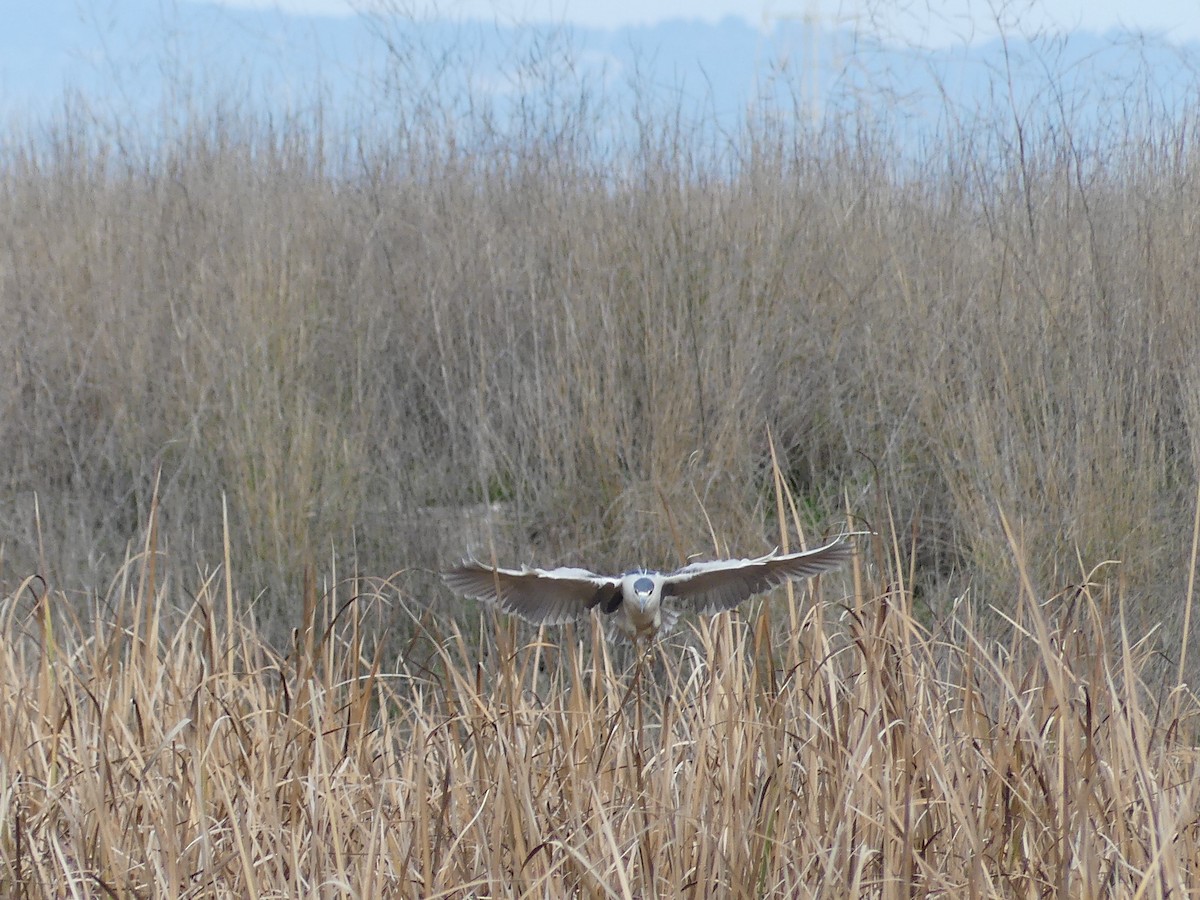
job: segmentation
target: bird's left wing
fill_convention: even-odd
[[[605,613],[614,611],[621,599],[620,579],[596,574],[584,569],[566,567],[547,570],[524,567],[520,570],[491,567],[469,558],[459,566],[443,573],[442,578],[451,589],[463,595],[492,604],[505,612],[514,614],[533,624],[561,624],[581,618],[599,604]]]
[[[666,576],[662,593],[664,597],[676,597],[695,613],[710,614],[732,609],[750,597],[792,579],[811,577],[838,568],[853,556],[853,546],[847,541],[840,539],[824,546],[810,551],[784,555],[771,554],[753,559],[719,560],[692,564]]]

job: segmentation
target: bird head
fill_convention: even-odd
[[[642,576],[636,579],[633,585],[634,595],[637,602],[642,609],[645,609],[650,603],[655,591],[655,586],[654,582],[651,578]]]

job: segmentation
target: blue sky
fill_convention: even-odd
[[[1196,0],[1055,0],[909,0],[905,2],[882,2],[875,0],[768,0],[764,2],[729,0],[224,0],[228,5],[243,7],[273,7],[296,12],[348,15],[377,3],[387,8],[467,18],[499,19],[504,22],[559,21],[591,27],[613,28],[625,25],[651,24],[674,18],[696,18],[713,23],[727,16],[738,16],[758,27],[780,20],[814,18],[826,26],[851,26],[905,42],[937,47],[984,41],[996,35],[1001,22],[1006,32],[1089,30],[1100,34],[1118,28],[1150,32],[1173,42],[1200,41],[1200,2]]]
[[[184,117],[192,104],[224,97],[283,113],[308,108],[319,93],[329,109],[372,116],[373,103],[393,104],[381,86],[398,71],[413,85],[439,71],[437,87],[450,95],[492,102],[500,112],[525,100],[527,63],[555,29],[524,29],[522,25],[556,23],[573,25],[561,43],[572,59],[563,69],[597,95],[618,103],[635,86],[715,113],[730,128],[746,110],[790,109],[798,98],[814,120],[825,110],[881,104],[912,121],[944,114],[943,87],[965,108],[987,109],[996,101],[990,78],[1009,67],[1017,96],[1041,103],[1048,78],[1078,104],[1082,121],[1101,122],[1106,103],[1129,98],[1134,86],[1171,108],[1194,103],[1200,78],[1200,0],[1078,3],[1001,0],[856,0],[781,0],[738,4],[728,0],[647,0],[586,3],[568,0],[435,0],[440,24],[418,25],[411,45],[430,71],[397,70],[373,23],[357,15],[375,4],[397,12],[407,28],[430,0],[44,0],[15,6],[0,30],[0,125],[44,121],[62,111],[64,99],[85,98],[87,113],[125,123],[155,120],[157,112]],[[1153,39],[1140,42],[1111,34],[1116,29],[1143,31]],[[487,24],[463,27],[445,24],[444,18],[481,20]],[[1073,31],[1069,43],[1028,39]]]

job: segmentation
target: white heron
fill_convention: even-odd
[[[841,537],[825,546],[802,552],[781,555],[776,552],[754,559],[728,559],[694,563],[669,573],[638,569],[615,576],[600,575],[581,568],[562,567],[548,570],[526,567],[518,570],[489,566],[471,558],[441,575],[454,592],[485,602],[534,624],[561,624],[583,618],[594,608],[614,617],[615,626],[633,642],[650,641],[671,629],[683,610],[708,615],[732,609],[747,599],[789,580],[812,577],[838,568],[853,555],[853,546]]]

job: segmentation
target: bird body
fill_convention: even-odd
[[[664,629],[669,631],[678,616],[662,606],[662,592],[666,582],[651,576],[661,574],[639,571],[622,575],[620,589],[621,602],[615,612],[614,624],[630,641],[650,640]]]
[[[488,566],[471,558],[442,575],[448,586],[459,593],[482,601],[534,624],[560,624],[578,619],[597,609],[612,617],[617,630],[634,642],[649,641],[671,629],[682,611],[710,614],[732,609],[748,598],[792,579],[806,578],[836,569],[852,556],[853,546],[842,538],[813,550],[790,554],[773,553],[753,559],[729,559],[694,563],[670,573],[639,569],[616,576],[599,575],[586,569],[565,567],[547,570],[525,567],[519,570]]]

